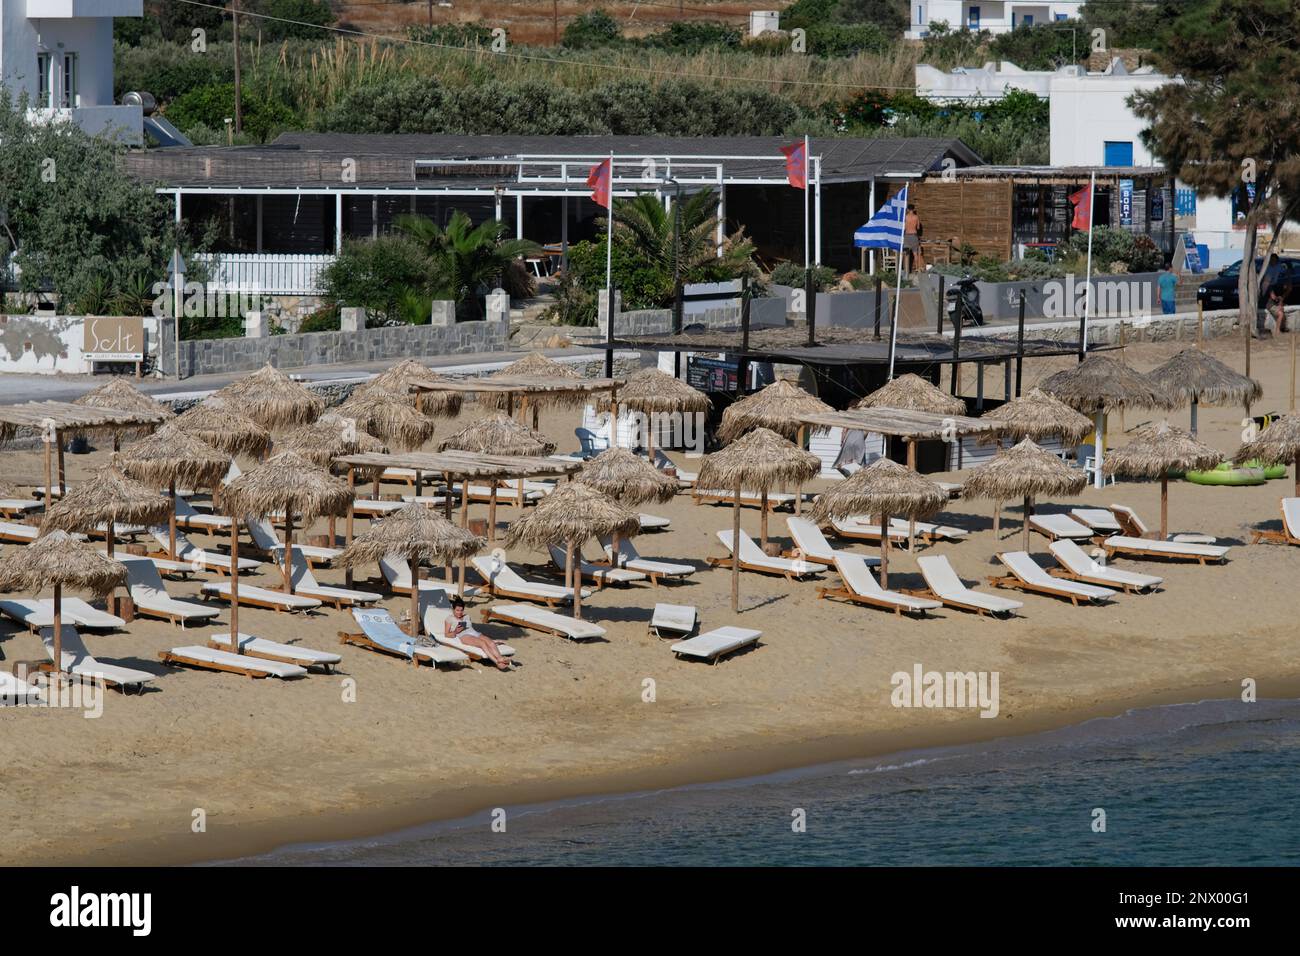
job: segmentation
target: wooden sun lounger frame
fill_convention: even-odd
[[[1075,573],[1064,567],[1052,567],[1046,572],[1051,576],[1107,588],[1118,589],[1126,593],[1140,594],[1149,591],[1153,593],[1160,589],[1160,585],[1151,585],[1143,586],[1111,579]]]
[[[934,600],[945,606],[1001,620],[1007,619],[1016,616],[1015,609],[1008,609],[1004,611],[997,611],[942,596],[930,588],[899,588],[899,593],[915,597]]]
[[[1277,531],[1262,529],[1252,529],[1252,545],[1266,542],[1288,545],[1300,545],[1300,539],[1291,535],[1288,530],[1287,517],[1283,508],[1281,530]]]
[[[547,626],[537,622],[513,618],[508,615],[499,614],[490,606],[483,608],[481,612],[481,623],[489,624],[495,621],[510,626],[534,630],[571,640],[580,641],[597,640],[597,637],[574,637],[564,630]]]
[[[513,600],[534,603],[544,603],[548,609],[553,609],[570,604],[573,595],[566,597],[556,597],[534,593],[511,590],[494,583],[490,579],[484,582],[484,588],[489,596],[496,597],[506,597]],[[409,589],[406,592],[409,597]]]
[[[818,569],[812,569],[801,573],[788,570],[760,565],[756,565],[741,561],[740,566],[741,570],[751,571],[785,577],[788,581],[795,582],[801,581],[816,573]],[[733,557],[727,556],[725,557],[707,557],[707,562],[711,567],[726,568],[732,568]]]
[[[901,617],[904,613],[916,615],[919,619],[927,616],[925,608],[908,608],[893,602],[859,594],[847,586],[840,587],[821,586],[817,588],[817,595],[819,599],[825,599],[838,598],[866,606],[893,611],[896,615]],[[901,590],[899,593],[910,593]]]
[[[243,656],[275,662],[299,666],[309,671],[313,667],[321,667],[326,674],[332,673],[334,665],[329,662],[317,660],[309,661],[301,657],[297,658],[269,653],[264,651],[247,649],[241,652],[235,650],[230,644],[214,639],[207,640],[206,646],[214,650],[225,651],[231,653],[242,653]]]
[[[158,656],[163,662],[173,666],[184,666],[207,670],[235,673],[254,679],[260,679],[272,676],[268,671],[239,668],[231,665],[202,661],[178,655],[171,651],[159,651]],[[229,646],[223,647],[214,647],[210,642],[207,646],[220,650],[230,651]],[[255,657],[251,654],[244,656]]]
[[[691,496],[695,505],[723,503],[734,506],[735,497],[734,493],[708,494],[702,493],[698,486],[691,485]],[[769,496],[767,507],[768,512],[774,512],[783,507],[788,507],[793,511],[794,501],[794,496],[788,501],[779,501]],[[762,496],[751,497],[741,494],[740,502],[742,506],[762,508]]]
[[[1195,561],[1204,566],[1212,562],[1222,564],[1227,563],[1227,555],[1218,556],[1183,553],[1172,551],[1159,551],[1112,544],[1110,538],[1105,538],[1100,541],[1100,545],[1110,557],[1117,553],[1140,556],[1145,559],[1150,559],[1154,558],[1172,560]],[[1160,544],[1159,539],[1141,538],[1156,544]],[[1211,548],[1216,545],[1206,545]]]
[[[238,602],[242,605],[272,610],[278,613],[308,613],[315,608],[290,608],[278,603],[263,601],[259,599],[245,597],[246,592],[241,589]],[[201,591],[201,596],[205,601],[213,599],[221,600],[233,604],[232,595]],[[313,600],[319,600],[322,604],[327,603],[318,598],[309,598]],[[279,590],[272,588],[264,588],[264,590]],[[249,585],[253,587],[261,587],[258,585]]]
[[[1080,606],[1080,601],[1090,604],[1096,603],[1092,599],[1064,590],[1027,582],[1013,574],[1009,573],[1005,575],[995,575],[987,577],[987,583],[991,586],[1041,594],[1070,600],[1074,607]]]
[[[413,666],[419,667],[419,655],[413,654],[407,656],[375,642],[363,633],[343,631],[341,630],[337,632],[340,644],[357,646],[392,657],[404,660]],[[436,667],[436,662],[429,660],[430,666]]]

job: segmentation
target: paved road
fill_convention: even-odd
[[[105,376],[0,373],[0,404],[13,404],[31,401],[71,401],[104,380]],[[162,399],[212,391],[250,373],[245,371],[192,377],[178,383],[173,378],[146,379],[136,385],[143,391]],[[311,381],[342,381],[371,377],[396,363],[392,360],[374,362],[314,366],[303,368],[285,368],[284,371]],[[429,367],[465,372],[503,367],[526,354],[522,352],[484,352],[421,359]],[[603,355],[603,350],[584,348],[540,350],[556,360],[584,360]]]

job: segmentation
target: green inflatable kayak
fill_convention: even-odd
[[[1264,484],[1267,480],[1265,469],[1261,467],[1235,467],[1228,461],[1209,471],[1187,471],[1184,476],[1187,481],[1201,485],[1244,486]]]

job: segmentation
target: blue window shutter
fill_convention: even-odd
[[[1104,146],[1104,165],[1109,167],[1126,166],[1133,166],[1133,145],[1131,141],[1105,141]]]

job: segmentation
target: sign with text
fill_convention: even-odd
[[[1133,222],[1133,179],[1121,179],[1120,184],[1120,220],[1122,226],[1131,226]]]
[[[83,350],[85,357],[92,361],[119,361],[136,362],[143,361],[145,349],[144,317],[116,316],[87,316],[85,320]]]

